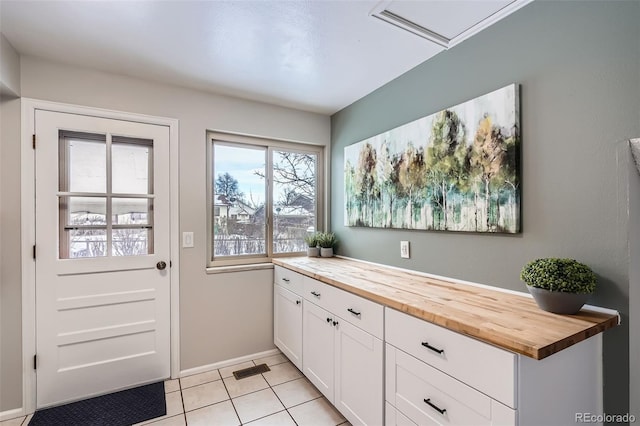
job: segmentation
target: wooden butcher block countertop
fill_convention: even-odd
[[[619,317],[613,313],[598,312],[584,309],[576,315],[559,315],[542,311],[531,298],[492,289],[430,277],[412,272],[350,259],[297,257],[273,259],[273,263],[432,323],[508,350],[539,360],[617,325]]]

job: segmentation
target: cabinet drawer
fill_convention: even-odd
[[[383,339],[384,323],[384,307],[381,305],[351,293],[336,288],[337,291],[330,301],[331,305],[329,310],[343,319],[380,339]]]
[[[491,398],[453,378],[405,353],[387,344],[386,349],[386,380],[387,384],[386,399],[416,424],[469,425],[479,426],[492,424],[491,417]]]
[[[512,408],[516,408],[515,396],[516,384],[515,380],[517,356],[509,352],[392,309],[386,307],[385,318],[385,333],[386,341],[396,347],[467,384]]]
[[[281,267],[277,265],[274,265],[274,283],[283,287],[299,295],[302,295],[304,290],[303,283],[303,275],[285,268]]]
[[[331,312],[334,305],[340,291],[339,289],[311,278],[305,276],[303,281],[304,285],[303,297],[308,300],[325,309]]]

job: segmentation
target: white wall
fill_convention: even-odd
[[[242,133],[328,146],[330,142],[330,118],[323,115],[278,107],[266,104],[210,94],[118,75],[71,67],[32,57],[21,57],[21,94],[25,97],[179,119],[180,157],[180,231],[194,231],[196,247],[180,250],[180,350],[182,371],[273,348],[272,313],[272,270],[265,270],[207,275],[205,271],[206,259],[206,133],[207,129]],[[17,323],[12,326],[12,333],[19,333],[21,325]],[[15,407],[0,405],[0,411]],[[14,188],[19,188],[19,183],[14,180]],[[19,162],[19,157],[9,160]],[[20,207],[16,204],[12,211]]]
[[[20,93],[20,59],[18,54],[1,32],[0,35],[0,94],[18,96]]]
[[[20,177],[20,124],[21,104],[20,99],[6,97],[3,93],[0,97],[0,412],[21,407],[22,392],[21,347],[22,343],[20,330],[21,314],[21,279],[20,258],[20,198],[19,185],[16,185],[16,177]]]

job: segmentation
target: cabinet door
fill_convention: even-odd
[[[334,403],[334,334],[333,315],[311,302],[305,301],[303,305],[304,318],[303,319],[303,372],[308,379],[321,391],[330,402]]]
[[[335,407],[354,425],[383,425],[383,344],[381,340],[347,322],[340,317],[336,317],[335,334],[336,338],[335,359],[336,372],[335,381]]]
[[[303,311],[302,306],[303,302],[301,297],[284,288],[279,285],[274,285],[274,343],[290,360],[298,369],[302,369],[302,317]]]

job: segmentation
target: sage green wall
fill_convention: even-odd
[[[521,266],[531,259],[551,256],[572,257],[591,265],[599,276],[599,287],[590,303],[618,309],[621,313],[623,325],[605,333],[604,369],[605,413],[626,413],[629,409],[629,292],[628,213],[629,149],[626,140],[640,135],[640,1],[594,2],[561,2],[539,1],[529,5],[470,39],[422,64],[334,115],[332,119],[331,224],[341,241],[339,253],[351,257],[517,290],[526,291],[518,277]],[[514,236],[356,228],[343,227],[343,155],[345,147],[392,128],[515,82],[521,85],[522,170],[522,233]],[[412,259],[403,261],[399,255],[400,240],[410,240]],[[636,317],[634,327],[640,327]]]

